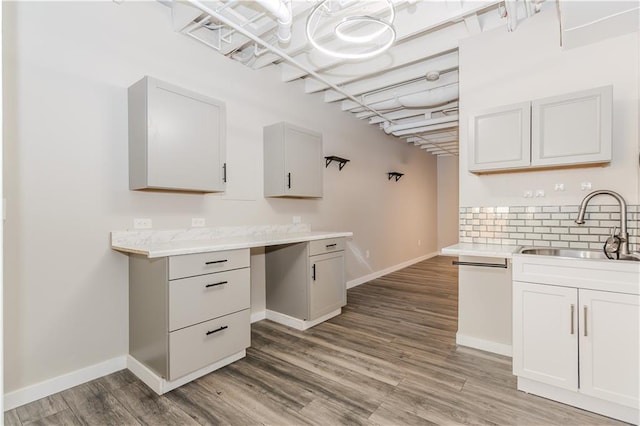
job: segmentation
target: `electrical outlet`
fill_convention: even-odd
[[[301,222],[301,216],[293,216],[292,220],[293,224],[300,224]]]
[[[152,228],[152,220],[149,218],[135,218],[134,217],[133,222],[134,229],[148,229]]]
[[[556,191],[565,191],[565,185],[562,183],[556,183],[554,189]]]
[[[366,249],[365,254],[366,259],[369,259],[370,257],[370,252],[371,251],[367,250]]]
[[[419,238],[417,241],[417,245],[420,246],[421,246],[421,241]]]
[[[204,218],[192,218],[191,223],[191,227],[204,227],[206,224],[206,219]]]

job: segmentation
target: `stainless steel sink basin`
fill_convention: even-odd
[[[523,248],[520,250],[520,254],[538,255],[547,256],[571,258],[584,259],[594,259],[609,260],[605,255],[603,251],[591,250],[570,249],[550,248]],[[640,255],[634,253],[630,255],[621,255],[619,260],[636,261],[640,261]]]

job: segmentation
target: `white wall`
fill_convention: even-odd
[[[460,206],[559,205],[577,205],[587,193],[580,190],[580,182],[591,182],[594,189],[609,189],[617,191],[631,204],[638,204],[638,94],[639,70],[638,33],[609,39],[582,47],[563,51],[559,45],[559,25],[555,8],[551,7],[524,21],[511,34],[500,28],[460,42],[460,172]],[[467,137],[469,116],[477,110],[613,84],[613,159],[610,166],[486,175],[475,175],[467,172]],[[545,198],[523,198],[524,191],[542,189],[547,193]],[[554,192],[555,183],[565,183],[566,192]],[[614,200],[599,196],[597,201],[614,205]]]
[[[189,227],[192,217],[205,217],[209,226],[290,223],[294,214],[317,230],[345,230],[355,232],[346,256],[347,278],[351,280],[437,250],[436,159],[341,112],[337,105],[324,104],[320,96],[304,95],[301,84],[280,84],[277,69],[256,72],[229,60],[198,43],[171,30],[170,10],[156,2],[40,2],[4,3],[4,60],[5,104],[4,189],[8,204],[4,243],[5,253],[5,388],[8,392],[127,353],[127,257],[109,249],[109,231],[131,228],[133,217],[151,217],[155,228]],[[229,189],[226,195],[208,195],[136,192],[128,190],[126,87],[147,74],[225,101],[228,113],[228,137]],[[285,120],[323,132],[325,155],[339,155],[352,160],[340,173],[334,164],[324,172],[324,198],[317,200],[263,199],[262,194],[262,126]],[[399,182],[387,181],[387,171],[400,171],[406,174]],[[258,287],[251,300],[255,304],[265,303]],[[258,251],[255,256],[256,270],[262,268]],[[361,254],[370,249],[369,260]]]
[[[459,157],[455,156],[437,158],[437,199],[438,221],[438,250],[457,243],[459,234]]]

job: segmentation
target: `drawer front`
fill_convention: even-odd
[[[235,270],[169,281],[169,330],[172,331],[245,309],[250,308],[250,268],[244,268]]]
[[[173,380],[230,356],[250,346],[250,310],[246,309],[232,314],[169,333],[169,380]]]
[[[332,239],[314,240],[309,242],[309,255],[311,256],[344,250],[345,248],[345,238],[330,238]]]
[[[173,256],[169,257],[169,278],[170,280],[235,269],[248,267],[250,263],[249,249],[243,249],[239,250],[233,250],[192,254],[187,255]]]

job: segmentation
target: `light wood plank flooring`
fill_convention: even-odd
[[[438,424],[601,425],[622,423],[548,400],[516,391],[509,358],[455,346],[457,307],[457,269],[451,266],[451,258],[441,257],[428,260],[349,290],[348,304],[341,315],[304,333],[265,320],[252,325],[252,345],[246,358],[162,396],[158,396],[126,370],[115,373],[7,412],[4,416],[5,425],[139,425],[254,425],[333,425],[354,424],[391,425]]]

